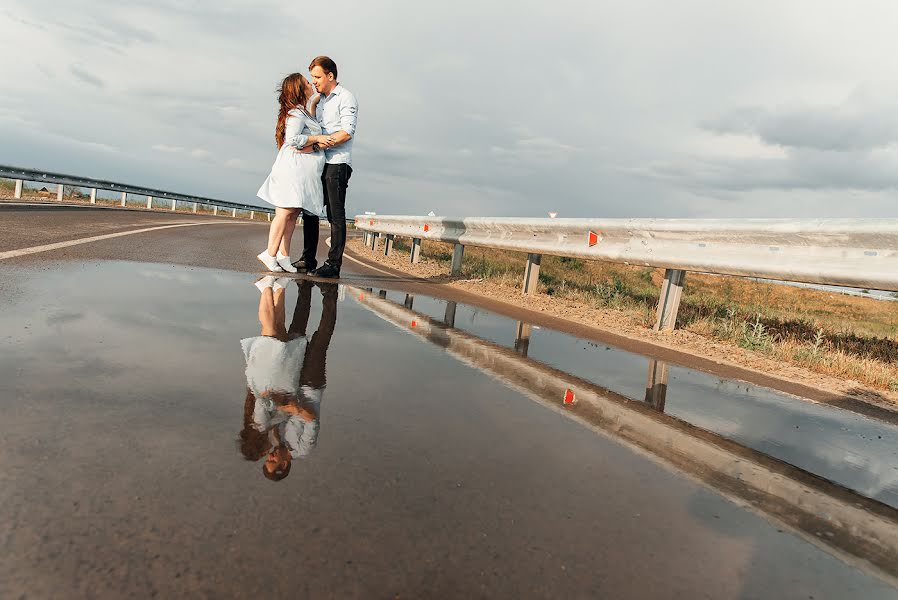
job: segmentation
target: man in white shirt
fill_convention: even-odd
[[[315,270],[318,235],[319,218],[305,214],[303,218],[304,250],[302,259],[293,265],[318,277],[335,278],[339,276],[346,239],[346,217],[345,213],[346,191],[352,173],[351,160],[352,144],[356,129],[358,104],[354,95],[337,81],[337,67],[333,60],[326,56],[317,56],[309,65],[311,81],[321,96],[316,109],[316,118],[323,128],[323,134],[328,136],[324,145],[326,162],[322,175],[325,206],[331,227],[331,246],[326,263]]]

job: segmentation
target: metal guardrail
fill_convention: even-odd
[[[529,218],[462,218],[378,215],[357,215],[355,227],[366,232],[366,241],[375,251],[378,237],[385,236],[384,254],[389,254],[395,236],[412,238],[411,262],[418,262],[422,240],[434,240],[456,244],[451,266],[451,274],[459,274],[465,245],[525,252],[529,254],[523,288],[525,295],[535,291],[542,254],[615,262],[666,269],[655,329],[673,329],[686,271],[765,278],[772,280],[898,291],[898,219],[551,219]]]
[[[25,181],[33,182],[57,184],[57,199],[62,201],[62,186],[82,187],[91,189],[90,202],[95,205],[97,190],[118,192],[122,193],[121,206],[125,206],[127,193],[147,197],[147,209],[152,208],[155,200],[161,199],[171,202],[171,210],[175,210],[177,201],[193,205],[193,212],[197,212],[198,205],[213,207],[214,213],[218,214],[218,208],[230,209],[235,217],[237,210],[270,215],[274,213],[274,209],[252,205],[225,201],[199,196],[188,195],[109,181],[37,170],[0,165],[0,178],[12,179],[16,181],[14,197],[21,198]]]

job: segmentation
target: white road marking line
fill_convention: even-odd
[[[167,225],[94,236],[50,244],[2,252],[0,252],[0,260],[4,260],[21,256],[60,249],[72,246],[130,235],[140,233],[167,229],[172,228],[214,224],[244,224],[242,223],[223,223],[216,221],[209,221],[211,222],[186,223]]]

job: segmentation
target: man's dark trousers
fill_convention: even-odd
[[[334,332],[336,322],[338,287],[336,283],[318,283],[322,296],[322,311],[317,331],[310,337],[300,374],[300,385],[306,385],[316,389],[324,388],[326,384],[326,358],[328,347]],[[305,336],[310,315],[312,290],[315,284],[308,280],[297,280],[299,292],[292,322],[288,334],[288,339],[294,339],[301,336]]]
[[[346,241],[346,219],[345,212],[346,192],[352,172],[351,166],[344,164],[325,164],[322,176],[324,199],[328,220],[331,225],[331,245],[327,261],[339,270],[342,264],[342,259]],[[316,253],[319,237],[319,217],[303,214],[304,251],[302,256],[307,266],[317,264]]]

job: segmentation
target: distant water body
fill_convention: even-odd
[[[898,297],[894,292],[879,290],[863,290],[849,287],[803,283],[797,282],[786,282],[761,278],[749,278],[755,281],[779,284],[844,294],[848,295],[873,298],[873,299],[891,301],[898,301]]]

